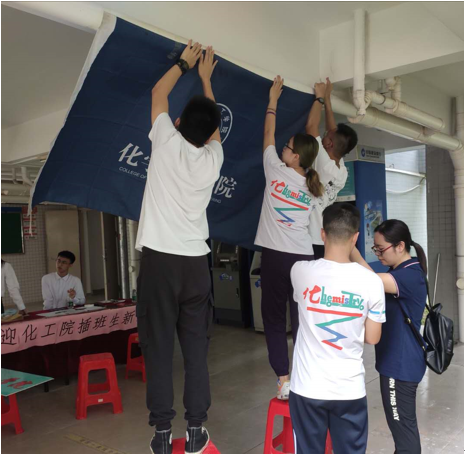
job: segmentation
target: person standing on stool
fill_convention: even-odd
[[[314,256],[316,260],[324,257],[324,243],[321,237],[322,221],[322,212],[324,208],[335,202],[338,193],[345,185],[348,176],[343,157],[356,147],[358,140],[356,132],[345,124],[336,124],[331,104],[332,82],[327,77],[324,98],[317,95],[317,99],[313,104],[306,124],[306,133],[315,137],[319,144],[319,153],[315,161],[314,167],[318,174],[328,196],[325,206],[319,205],[310,217],[310,232],[313,242]],[[321,118],[321,112],[324,105],[325,109],[325,123],[326,131],[322,140],[319,134],[319,126]]]
[[[282,151],[282,161],[278,156],[275,145],[276,111],[277,103],[283,89],[283,80],[277,75],[270,90],[269,103],[265,117],[263,157],[266,185],[261,213],[255,244],[263,247],[261,273],[262,294],[261,309],[270,363],[278,378],[277,399],[285,400],[289,399],[290,375],[286,325],[287,301],[289,298],[293,339],[295,343],[298,327],[298,316],[297,305],[294,301],[290,275],[291,268],[296,261],[313,259],[312,241],[309,232],[309,218],[319,201],[324,199],[323,187],[316,172],[312,167],[318,152],[318,142],[313,136],[299,133],[292,137]],[[316,84],[315,91],[320,95],[324,94],[324,84]]]
[[[221,117],[213,95],[210,79],[215,66],[213,49],[208,46],[204,57],[201,45],[190,40],[179,60],[157,83],[152,91],[152,129],[149,136],[152,142],[152,152],[142,206],[136,245],[142,252],[138,286],[136,311],[140,344],[145,362],[147,383],[147,406],[150,412],[148,423],[156,429],[150,444],[151,452],[157,454],[172,453],[171,422],[176,413],[173,409],[174,396],[172,375],[174,336],[177,331],[184,359],[185,375],[184,398],[185,418],[188,422],[185,453],[201,453],[209,445],[209,435],[203,424],[206,420],[211,401],[207,360],[210,327],[213,319],[213,305],[211,297],[211,282],[207,256],[210,251],[205,241],[209,236],[206,212],[215,182],[219,179],[224,158],[219,129]],[[200,57],[199,74],[203,86],[204,96],[195,96],[188,103],[174,125],[168,114],[168,97],[180,77],[196,65]]]
[[[291,418],[294,430],[296,454],[324,454],[326,437],[329,429],[335,454],[362,454],[366,452],[368,432],[368,417],[363,358],[364,343],[377,344],[380,339],[382,324],[385,320],[385,301],[383,283],[376,274],[350,261],[349,257],[358,239],[360,220],[359,210],[350,203],[336,203],[326,208],[323,213],[323,223],[322,238],[325,243],[325,258],[310,262],[296,262],[291,271],[291,278],[294,291],[294,299],[298,302],[300,326],[293,358],[293,372],[289,402]]]

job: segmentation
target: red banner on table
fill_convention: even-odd
[[[110,333],[119,330],[129,330],[137,327],[135,305],[121,308],[103,310],[71,315],[47,318],[42,317],[37,319],[11,323],[1,324],[1,354],[7,354],[24,350],[36,346],[42,346],[87,338],[87,337]]]

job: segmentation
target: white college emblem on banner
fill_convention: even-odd
[[[219,128],[220,132],[221,140],[222,145],[228,137],[232,127],[233,120],[233,116],[231,111],[225,104],[217,103],[221,111],[221,123]]]

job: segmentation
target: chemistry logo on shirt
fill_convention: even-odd
[[[290,206],[284,207],[273,207],[283,219],[279,219],[276,221],[290,227],[295,220],[284,213],[291,211],[308,211],[311,203],[311,196],[301,191],[291,191],[284,181],[278,183],[278,179],[271,182],[274,192],[271,190],[271,196],[277,200]],[[299,202],[307,206],[300,205],[294,202]]]
[[[349,312],[346,310],[336,310],[331,308],[336,307],[357,309],[361,311],[365,308],[363,304],[364,300],[359,294],[346,291],[341,291],[340,295],[330,295],[325,293],[325,288],[316,285],[310,290],[309,286],[303,293],[304,301],[307,300],[314,305],[323,305],[327,308],[317,308],[313,306],[307,306],[307,310],[314,313],[327,314],[335,315],[340,317],[331,320],[315,324],[319,328],[333,335],[334,338],[320,341],[338,350],[342,350],[344,347],[335,344],[340,340],[348,337],[329,327],[340,323],[350,321],[362,317],[363,313]]]
[[[309,301],[314,304],[318,304],[325,305],[328,307],[335,306],[350,308],[354,308],[362,310],[365,308],[363,304],[364,300],[361,295],[346,291],[341,291],[341,295],[337,296],[333,296],[325,294],[325,287],[320,287],[316,284],[310,292],[308,287],[303,293],[305,299],[307,294],[309,295]],[[316,296],[321,293],[322,295]]]

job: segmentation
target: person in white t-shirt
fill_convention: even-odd
[[[374,273],[349,260],[358,238],[360,221],[360,211],[351,203],[336,203],[326,208],[323,213],[323,223],[322,238],[325,244],[325,255],[323,259],[309,262],[296,262],[291,271],[291,278],[294,291],[294,299],[298,302],[300,325],[294,352],[292,377],[289,404],[295,439],[296,453],[323,454],[328,428],[331,436],[334,453],[349,454],[366,453],[368,422],[363,357],[364,343],[376,344],[380,341],[382,324],[385,320],[385,299],[383,281]]]
[[[186,453],[201,453],[209,444],[209,435],[202,423],[207,420],[207,411],[211,403],[207,358],[210,328],[213,317],[210,274],[207,255],[210,251],[206,243],[209,236],[206,210],[210,200],[214,184],[219,179],[224,157],[219,130],[220,112],[214,98],[210,79],[216,65],[213,49],[209,46],[203,56],[201,44],[189,42],[179,60],[157,83],[152,91],[152,127],[149,136],[153,144],[135,248],[142,251],[140,271],[138,279],[138,300],[136,309],[139,339],[145,362],[147,379],[147,406],[150,412],[149,424],[156,429],[150,445],[153,454],[172,453],[172,441],[171,422],[176,413],[173,409],[174,396],[172,375],[174,339],[177,332],[184,359],[185,373],[184,404],[187,427]],[[192,97],[174,124],[168,114],[168,96],[181,76],[196,65],[199,58],[199,75],[202,82],[204,95]]]
[[[309,232],[309,217],[319,200],[324,200],[324,192],[317,173],[312,167],[318,152],[318,143],[313,136],[299,133],[292,137],[285,146],[282,153],[282,160],[278,156],[275,145],[276,111],[277,103],[283,89],[283,80],[277,75],[270,90],[269,103],[265,118],[263,159],[266,183],[261,213],[255,244],[262,247],[261,283],[262,287],[262,296],[261,307],[270,363],[278,378],[277,399],[287,400],[289,396],[289,362],[286,326],[286,305],[289,298],[293,338],[295,343],[298,327],[298,318],[297,305],[294,301],[290,279],[290,269],[297,260],[313,260],[312,241]]]
[[[319,143],[319,153],[315,161],[314,168],[318,173],[328,195],[328,199],[313,212],[310,219],[310,232],[313,242],[314,253],[315,259],[323,258],[324,254],[324,244],[321,237],[322,221],[322,212],[324,208],[335,202],[338,193],[345,185],[348,176],[343,157],[356,147],[358,140],[357,134],[352,128],[345,124],[336,124],[331,104],[332,84],[328,77],[325,83],[317,83],[315,88],[319,85],[325,87],[324,96],[318,96],[313,104],[307,121],[306,132],[316,138]],[[319,126],[321,118],[321,109],[325,106],[325,125],[326,131],[322,140],[319,134]]]

